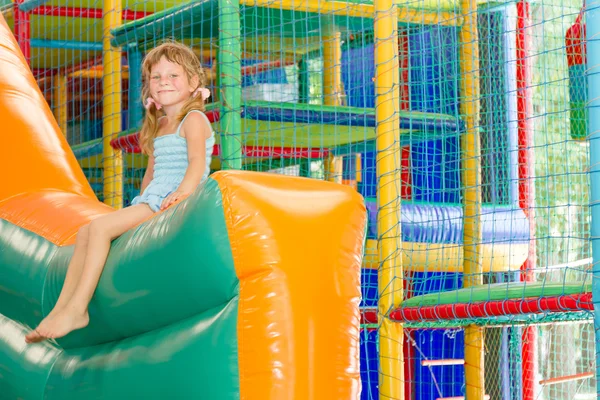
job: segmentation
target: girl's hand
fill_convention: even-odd
[[[188,196],[190,194],[179,190],[176,191],[168,195],[163,201],[161,205],[161,210],[165,210],[166,209],[171,205],[180,200]]]

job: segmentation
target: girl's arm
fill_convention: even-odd
[[[154,156],[149,156],[148,160],[148,164],[143,178],[141,186],[140,195],[143,194],[144,191],[153,178],[154,164]]]
[[[183,179],[176,192],[169,195],[162,203],[161,209],[165,209],[179,199],[192,193],[200,183],[206,169],[211,167],[206,165],[206,139],[210,137],[211,128],[203,117],[197,113],[191,113],[186,119],[182,127],[181,134],[186,138],[188,150],[188,160],[189,164]]]

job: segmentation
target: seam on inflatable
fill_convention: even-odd
[[[217,179],[211,177],[216,183],[221,193],[221,197],[223,205],[224,217],[226,221],[226,225],[229,235],[229,239],[231,247],[234,270],[236,265],[239,265],[240,261],[236,251],[238,248],[237,237],[235,234],[235,224],[233,218],[233,213],[229,193],[230,195],[230,189],[222,186],[218,175]],[[242,391],[242,381],[245,379],[243,375],[245,359],[243,359],[243,355],[240,349],[243,348],[244,341],[243,334],[243,329],[236,329],[238,344],[238,373],[240,382],[239,393],[240,400],[245,400],[245,395]],[[242,320],[241,315],[244,306],[241,294],[243,290],[242,286],[243,282],[238,275],[238,286],[239,290],[238,295],[238,319],[237,323],[239,324]],[[220,179],[225,179],[225,177]]]

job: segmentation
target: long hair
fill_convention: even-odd
[[[150,96],[149,82],[152,67],[158,63],[163,56],[170,62],[181,65],[190,82],[194,76],[198,76],[198,88],[205,87],[206,83],[206,76],[202,66],[198,58],[191,48],[183,44],[172,41],[162,43],[146,54],[142,64],[142,77],[143,81],[142,94],[142,101],[145,102]],[[146,111],[145,116],[139,137],[139,141],[142,152],[148,155],[152,155],[154,150],[153,143],[158,131],[158,118],[164,113],[153,104]],[[200,94],[187,100],[178,116],[179,122],[192,110],[196,110],[205,111],[205,101]]]

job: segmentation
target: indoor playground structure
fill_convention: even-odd
[[[564,0],[513,1],[271,0],[103,0],[4,0],[0,41],[0,111],[4,127],[0,161],[6,176],[0,182],[0,399],[160,398],[338,400],[535,400],[597,399],[600,394],[600,315],[593,299],[600,297],[598,275],[600,124],[600,1]],[[141,64],[146,51],[165,40],[178,40],[193,48],[205,68],[212,94],[205,111],[217,135],[210,180],[191,196],[115,240],[90,310],[91,326],[55,342],[26,346],[22,337],[49,312],[59,293],[77,229],[97,216],[128,205],[139,192],[147,161],[137,139],[144,115]]]

